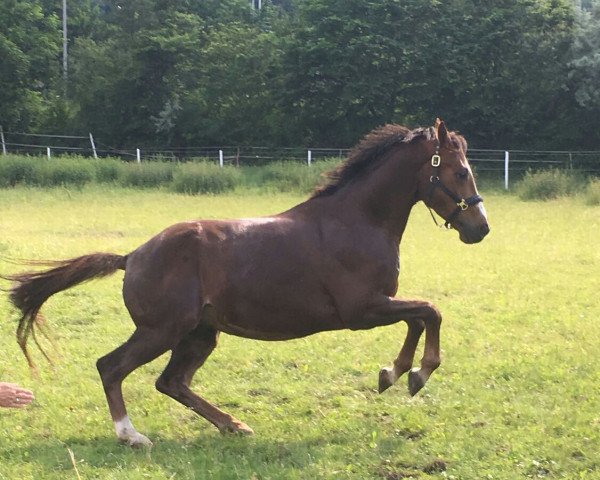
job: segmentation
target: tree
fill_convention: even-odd
[[[183,125],[180,130],[184,139],[205,144],[234,143],[272,144],[277,142],[277,135],[280,130],[282,121],[277,120],[279,112],[273,101],[273,92],[277,87],[278,82],[275,69],[280,53],[276,36],[271,31],[263,29],[259,22],[248,24],[240,22],[233,22],[210,29],[206,38],[206,44],[200,53],[202,60],[197,70],[198,78],[195,88],[183,95]]]
[[[173,108],[180,92],[188,87],[189,71],[200,62],[198,53],[201,42],[203,23],[199,17],[188,12],[185,2],[142,0],[134,0],[121,4],[115,2],[106,14],[106,22],[115,33],[109,38],[96,40],[88,38],[77,39],[71,57],[73,61],[73,101],[79,106],[76,121],[104,138],[110,138],[114,144],[141,143],[151,144],[169,142],[178,108]],[[169,122],[164,121],[167,110],[170,114]]]
[[[325,0],[307,0],[298,4],[298,17],[291,33],[284,41],[285,52],[282,65],[283,87],[279,93],[279,102],[289,119],[289,127],[296,130],[296,137],[315,145],[350,145],[369,129],[379,124],[396,119],[401,85],[398,81],[406,70],[405,38],[409,33],[403,29],[402,6],[401,1]]]
[[[3,0],[0,4],[0,21],[4,27],[0,31],[0,57],[2,63],[0,70],[0,98],[1,112],[0,123],[7,129],[34,129],[43,117],[48,107],[53,86],[57,80],[59,71],[58,57],[60,50],[60,32],[58,28],[58,19],[53,15],[45,15],[38,2],[25,2],[13,0]]]
[[[597,0],[585,0],[597,6],[575,22],[576,11],[573,0],[500,0],[493,2],[467,0],[273,0],[257,11],[245,0],[69,0],[69,26],[70,68],[68,98],[64,97],[60,72],[61,6],[57,0],[4,0],[0,5],[4,28],[0,34],[0,89],[1,121],[5,127],[53,131],[92,132],[103,141],[116,145],[262,143],[283,145],[350,146],[373,127],[390,122],[428,126],[438,115],[463,132],[474,146],[568,148],[584,145],[592,149],[600,136],[591,126],[600,112],[600,8]]]
[[[571,70],[569,75],[578,105],[586,109],[600,109],[600,2],[595,1],[591,7],[590,11],[579,12],[576,32],[575,32],[572,49],[572,59],[569,64]]]
[[[428,80],[423,84],[408,88],[406,97],[411,101],[404,106],[412,111],[424,108],[418,117],[424,122],[424,114],[442,116],[458,126],[476,145],[501,148],[532,147],[543,143],[548,147],[559,144],[552,123],[547,119],[562,118],[568,103],[563,88],[573,22],[573,7],[571,2],[562,0],[505,0],[489,3],[472,0],[455,0],[441,3],[431,15],[434,20],[428,28],[429,40],[421,53],[423,57],[421,75]]]
[[[219,120],[240,109],[239,105],[227,112],[216,99],[217,94],[226,101],[237,93],[226,91],[225,86],[234,90],[238,82],[237,71],[232,82],[227,78],[223,60],[239,48],[243,49],[252,37],[244,33],[246,22],[256,22],[256,15],[245,0],[208,1],[140,0],[122,1],[106,1],[105,21],[113,33],[108,37],[77,39],[71,57],[73,61],[73,100],[78,107],[76,123],[94,131],[101,138],[110,138],[113,144],[154,144],[179,143],[211,138],[210,131],[221,131]],[[239,77],[243,79],[254,73],[250,70]],[[228,33],[222,33],[224,24],[228,24]]]
[[[491,3],[472,0],[452,0],[445,2],[433,0],[386,0],[380,1],[304,0],[299,6],[298,22],[289,38],[284,63],[285,88],[282,101],[290,117],[297,119],[295,129],[309,141],[324,144],[352,144],[363,134],[378,124],[395,121],[411,124],[430,124],[437,115],[446,118],[479,144],[489,146],[530,146],[537,140],[551,141],[556,137],[547,130],[547,119],[563,114],[568,102],[563,88],[573,20],[573,6],[568,0],[503,0]]]

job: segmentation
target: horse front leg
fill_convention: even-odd
[[[408,328],[405,340],[401,350],[398,356],[394,361],[392,367],[385,367],[380,370],[379,375],[378,391],[381,393],[393,385],[401,376],[412,368],[415,354],[421,335],[425,328],[423,320],[416,320],[414,321],[407,321]]]
[[[379,376],[379,392],[381,393],[394,384],[401,375],[410,370],[408,382],[410,394],[414,396],[425,385],[431,374],[440,364],[440,329],[442,318],[438,308],[429,302],[414,300],[402,300],[394,298],[385,297],[369,308],[364,318],[369,326],[385,325],[404,320],[408,325],[408,332],[403,346],[392,367],[388,367],[381,370]],[[416,349],[423,330],[425,330],[425,346],[420,368],[411,369]]]

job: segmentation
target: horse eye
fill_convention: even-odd
[[[465,168],[459,172],[456,173],[456,177],[461,180],[465,180],[467,179],[469,174],[468,169]]]

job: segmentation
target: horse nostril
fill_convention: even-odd
[[[490,231],[489,225],[486,223],[484,223],[480,228],[480,232],[482,235],[483,236],[487,235]]]

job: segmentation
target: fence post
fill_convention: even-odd
[[[312,162],[312,152],[309,148],[307,155],[307,162],[308,166],[311,166]]]
[[[3,155],[7,155],[6,147],[3,129],[1,125],[0,126],[0,137],[2,145],[2,149]]]
[[[141,153],[139,148],[136,148],[136,159],[137,163],[141,163]]]
[[[504,176],[505,190],[509,190],[509,151],[505,151],[504,160]]]
[[[93,155],[96,160],[98,158],[96,149],[93,137],[91,131],[89,134],[89,137],[91,145],[93,151]]]
[[[572,152],[569,152],[569,162],[568,166],[569,170],[572,170],[573,168],[573,159]]]
[[[224,165],[223,150],[220,149],[219,152],[219,165],[222,169]]]

